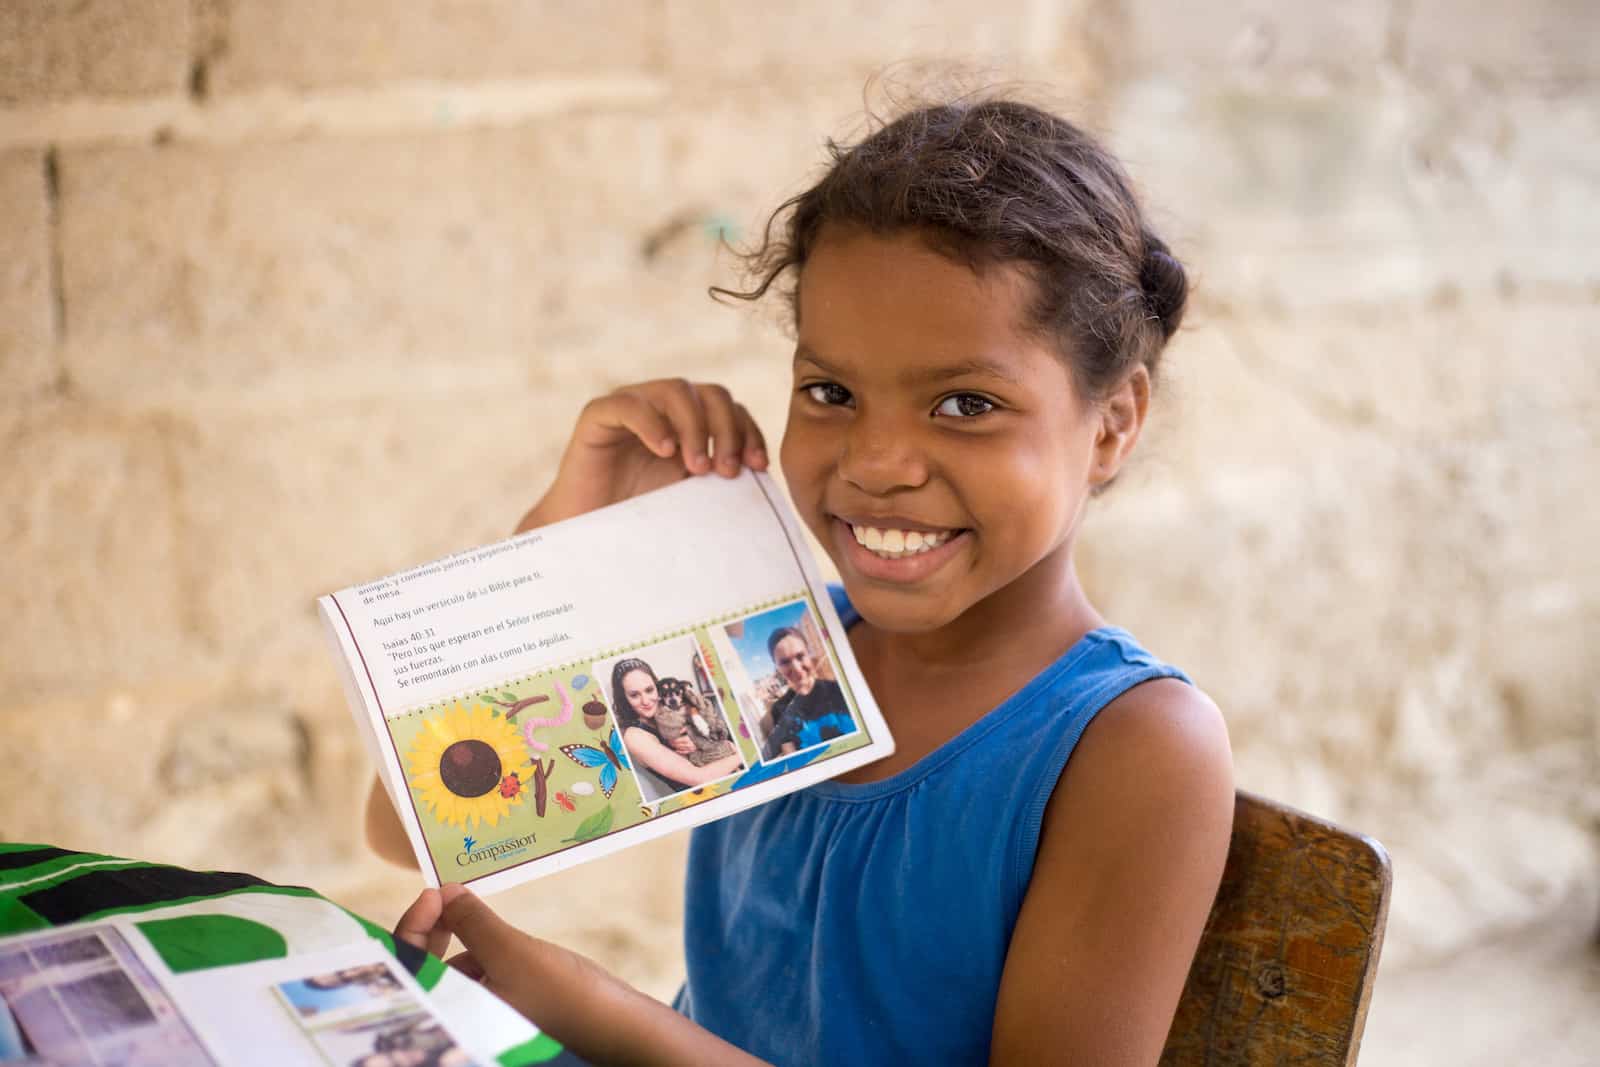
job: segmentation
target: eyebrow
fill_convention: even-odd
[[[980,357],[974,357],[955,363],[924,368],[902,375],[902,380],[909,384],[931,384],[973,375],[992,377],[1017,386],[1023,385],[1016,375],[998,361]],[[797,345],[793,362],[808,361],[828,373],[837,374],[840,370],[821,358],[812,350],[804,345]]]

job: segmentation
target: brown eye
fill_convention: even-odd
[[[851,399],[849,391],[836,383],[830,382],[822,382],[804,386],[804,391],[814,402],[826,406],[842,406],[848,404]]]
[[[963,418],[975,417],[992,411],[995,407],[994,403],[986,398],[974,393],[959,393],[946,398],[933,410],[936,415]]]

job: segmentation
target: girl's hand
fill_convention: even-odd
[[[673,741],[671,747],[681,755],[687,756],[693,754],[695,748],[693,740],[685,734],[678,737]]]
[[[763,435],[748,411],[720,385],[665,379],[627,386],[590,401],[581,412],[551,488],[518,525],[518,532],[594,510],[690,476],[713,472],[733,478],[745,467],[765,471],[768,462]]]
[[[594,1063],[726,1065],[748,1067],[759,1062],[701,1028],[666,1005],[645,996],[581,956],[515,929],[463,886],[447,885],[441,890],[425,889],[396,926],[395,937],[440,956],[454,934],[467,949],[448,963],[479,982],[579,1056]]]

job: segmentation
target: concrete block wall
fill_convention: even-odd
[[[1099,130],[1122,154],[1200,286],[1137,467],[1090,515],[1081,564],[1108,613],[1194,673],[1229,714],[1242,784],[1366,829],[1390,844],[1399,870],[1388,965],[1423,965],[1578,900],[1600,903],[1600,727],[1596,726],[1600,435],[1589,412],[1600,397],[1600,116],[1594,4],[1552,0],[1518,6],[1375,0],[1335,6],[1092,0],[807,5],[804,11],[696,0],[567,4],[460,0],[401,11],[368,3],[18,0],[0,8],[0,338],[0,744],[14,754],[0,835],[235,869],[317,886],[382,919],[399,912],[415,883],[364,855],[356,829],[367,772],[311,608],[314,595],[504,533],[543,487],[582,400],[624,381],[670,373],[724,380],[777,438],[787,397],[780,309],[718,308],[704,289],[733,275],[716,235],[752,236],[770,208],[816,171],[824,138],[859,130],[865,80],[895,63],[876,101],[918,82],[919,63],[952,60],[1012,80]],[[676,904],[649,889],[682,861],[674,838],[509,895],[517,917],[666,993],[678,974]]]

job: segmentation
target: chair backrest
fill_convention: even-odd
[[[1231,844],[1218,894],[1197,951],[1160,1064],[1218,1066],[1267,1064],[1350,1065],[1355,1063],[1383,938],[1392,879],[1388,855],[1377,841],[1242,790],[1237,795]]]

